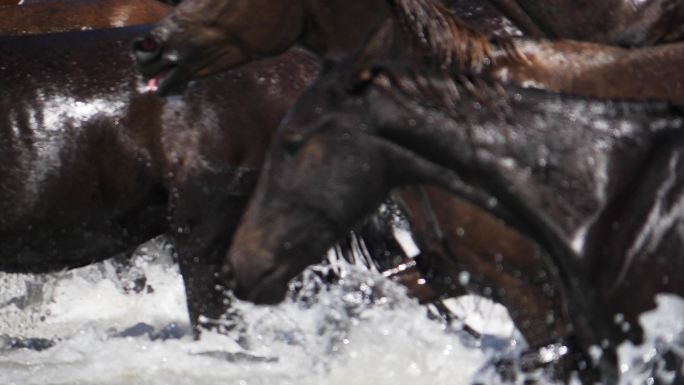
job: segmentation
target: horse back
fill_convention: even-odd
[[[95,29],[102,29],[155,23],[168,14],[171,9],[155,0],[108,0],[104,1],[92,0],[51,0],[18,6],[10,6],[2,7],[0,2],[0,35],[42,34]],[[17,1],[12,1],[15,5]]]
[[[137,89],[133,63],[127,53],[128,40],[141,32],[141,27],[118,30],[0,38],[0,140],[0,234],[0,265],[7,269],[50,269],[78,265],[122,251],[163,231],[166,201],[158,146],[160,131],[159,113],[162,103],[152,95],[144,95]]]

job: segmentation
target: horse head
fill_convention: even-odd
[[[224,266],[224,278],[239,297],[263,304],[282,301],[288,280],[315,261],[345,232],[371,213],[393,188],[405,185],[428,184],[439,186],[495,215],[536,242],[549,253],[545,263],[564,296],[576,332],[584,348],[610,340],[609,348],[626,337],[612,322],[614,314],[622,310],[602,305],[603,286],[589,280],[593,269],[600,264],[602,242],[590,236],[598,230],[609,228],[614,222],[609,208],[619,204],[633,187],[634,174],[667,139],[667,135],[680,135],[680,112],[663,103],[636,103],[593,100],[505,87],[477,77],[392,64],[372,66],[340,65],[324,73],[297,103],[278,132],[255,193],[242,220]],[[615,373],[612,353],[607,353],[601,363],[610,377]]]
[[[237,297],[259,303],[277,303],[284,298],[288,281],[302,271],[306,266],[317,262],[327,249],[346,232],[374,210],[387,195],[390,177],[382,166],[384,154],[374,150],[376,140],[358,132],[365,124],[364,117],[353,114],[357,101],[348,100],[334,90],[339,77],[329,76],[321,79],[318,85],[305,93],[290,117],[285,120],[279,129],[259,183],[259,193],[249,202],[250,214],[242,219],[240,232],[236,234],[236,246],[231,252],[225,270]],[[344,109],[338,101],[349,107],[349,111],[337,115],[330,109],[331,105]]]
[[[177,1],[168,0],[178,4],[171,15],[161,21],[151,33],[133,42],[133,50],[141,73],[150,80],[149,86],[161,95],[182,91],[186,83],[193,78],[203,77],[232,68],[256,58],[274,56],[285,51],[294,44],[304,28],[304,0],[234,0],[230,1],[204,0]]]
[[[152,33],[134,42],[133,48],[141,74],[150,79],[150,87],[162,94],[182,90],[184,84],[194,78],[205,76],[231,68],[255,59],[276,55],[297,44],[302,46],[321,58],[338,59],[355,52],[382,29],[390,29],[398,34],[385,47],[378,47],[383,54],[403,57],[409,52],[415,51],[445,66],[454,64],[474,68],[481,68],[491,61],[491,48],[487,36],[468,27],[437,0],[367,0],[363,2],[352,2],[341,0],[272,0],[235,0],[229,1],[207,0],[187,0],[180,3],[171,15],[159,23]]]

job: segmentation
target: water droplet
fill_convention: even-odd
[[[596,345],[592,345],[589,349],[589,354],[594,361],[594,362],[598,362],[601,358],[603,354],[603,349],[600,347]]]
[[[463,271],[459,273],[459,282],[462,286],[466,286],[469,284],[470,278],[470,273],[466,271]]]
[[[552,325],[555,321],[555,315],[553,312],[549,312],[546,317],[546,322],[548,325]]]

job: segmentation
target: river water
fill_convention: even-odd
[[[196,342],[189,335],[182,280],[163,243],[151,242],[139,251],[131,266],[118,274],[116,264],[107,262],[67,272],[40,276],[0,274],[0,385],[78,385],[83,384],[140,385],[219,385],[270,385],[345,384],[372,385],[497,383],[490,361],[503,354],[513,354],[525,346],[503,308],[482,298],[466,297],[448,302],[450,308],[485,336],[477,341],[457,326],[448,328],[439,322],[426,317],[426,308],[406,297],[404,290],[375,273],[349,266],[339,285],[322,285],[312,269],[304,276],[303,288],[280,306],[259,307],[244,303],[236,303],[243,319],[242,346],[229,337],[206,333]],[[620,352],[624,385],[649,384],[653,366],[659,363],[661,352],[668,349],[684,354],[684,300],[674,296],[659,296],[659,309],[642,317],[650,333],[644,346],[622,345]],[[41,351],[21,348],[10,337],[23,337],[19,342],[49,340],[55,345]],[[130,290],[143,273],[147,284],[140,293]],[[670,373],[659,370],[664,379],[673,378]]]

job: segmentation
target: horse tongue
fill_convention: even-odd
[[[149,92],[157,92],[157,91],[163,77],[160,73],[160,75],[158,75],[153,78],[149,79],[147,84],[146,91]]]

